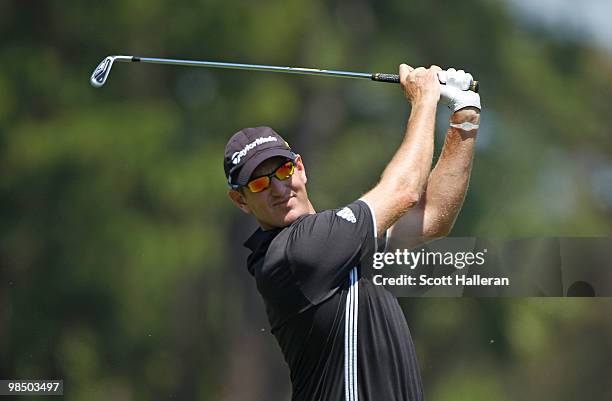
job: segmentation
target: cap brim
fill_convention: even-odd
[[[236,184],[243,186],[247,184],[253,172],[257,167],[260,164],[267,159],[274,157],[281,156],[286,157],[292,159],[295,157],[295,153],[288,149],[274,148],[268,148],[255,155],[244,164],[244,165],[240,170],[239,174],[236,180]]]

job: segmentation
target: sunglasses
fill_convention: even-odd
[[[272,177],[276,177],[278,180],[282,181],[286,180],[291,177],[294,173],[295,169],[295,165],[293,161],[287,161],[282,164],[271,173],[270,174],[258,177],[251,180],[246,185],[251,193],[258,193],[263,191],[269,187],[271,183]]]

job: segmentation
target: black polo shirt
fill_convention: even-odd
[[[289,367],[293,391],[292,401],[408,401],[423,400],[421,380],[413,344],[405,318],[396,298],[381,286],[374,285],[366,272],[372,269],[361,269],[362,264],[371,263],[371,255],[377,247],[374,215],[364,201],[358,200],[343,208],[302,216],[288,227],[265,231],[257,230],[244,245],[253,251],[247,260],[248,270],[255,278],[258,289],[264,300],[269,322]]]

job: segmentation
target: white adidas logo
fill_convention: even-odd
[[[357,221],[352,211],[352,210],[347,207],[344,207],[344,208],[337,212],[336,215],[343,219],[344,219],[354,224]]]

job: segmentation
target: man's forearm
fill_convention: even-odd
[[[469,183],[477,130],[466,131],[456,128],[449,127],[440,157],[429,177],[426,190],[418,205],[412,209],[394,224],[391,230],[391,248],[412,248],[421,244],[428,239],[447,235],[450,231],[462,206]],[[450,122],[455,123],[470,122],[474,124],[479,124],[479,112],[475,109],[466,109],[453,114]]]
[[[443,236],[449,233],[456,219],[464,201],[468,186],[472,166],[477,130],[464,131],[458,128],[449,127],[439,160],[429,176],[424,204],[424,211],[423,234],[427,237]],[[473,124],[479,124],[480,114],[476,109],[465,109],[455,113],[451,117],[451,123],[458,123],[469,122]]]
[[[377,233],[381,234],[411,208],[418,204],[424,192],[430,170],[433,157],[436,102],[413,103],[403,142],[385,169],[378,185],[361,198],[371,205],[379,205],[376,209]]]
[[[404,139],[391,161],[384,170],[381,181],[389,183],[406,193],[411,194],[416,204],[419,200],[427,183],[432,161],[434,146],[433,135],[435,126],[436,104],[418,103],[413,106],[407,125]]]
[[[433,155],[433,148],[435,121],[437,106],[440,96],[440,86],[438,78],[439,67],[433,65],[428,69],[420,67],[415,69],[403,63],[399,68],[400,82],[407,98],[412,105],[411,113],[403,140],[395,154],[385,169],[379,182],[374,188],[360,198],[370,206],[375,218],[377,234],[381,234],[411,208],[418,204],[423,192],[430,172]]]

